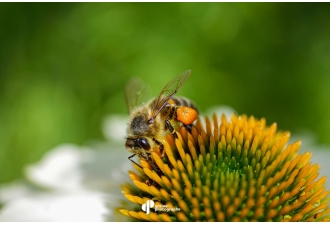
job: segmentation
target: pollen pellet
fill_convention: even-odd
[[[196,120],[198,115],[196,110],[195,109],[184,106],[185,107],[178,107],[177,112],[177,120],[181,121],[182,123],[186,125],[191,124]]]

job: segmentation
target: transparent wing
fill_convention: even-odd
[[[170,98],[175,95],[184,84],[187,80],[191,74],[191,70],[187,70],[189,71],[186,71],[174,78],[169,82],[166,85],[158,96],[155,100],[153,106],[152,105],[151,118],[148,120],[151,122],[154,120],[161,110],[166,104]]]
[[[143,82],[143,81],[138,78],[132,78],[127,84],[125,88],[125,98],[128,111],[130,113],[134,107],[140,105],[144,103],[149,99],[150,93],[150,87]]]

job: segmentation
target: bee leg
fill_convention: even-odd
[[[158,175],[163,175],[162,171],[153,164],[151,157],[145,158],[147,157],[141,156],[139,156],[147,160],[150,166],[156,171]],[[159,189],[160,187],[158,183],[151,179],[147,179],[145,183],[149,186],[153,186],[152,185]],[[134,154],[127,158],[129,159],[129,160],[138,166],[142,169],[143,169],[142,166],[141,166],[131,159],[131,158],[135,156],[137,154]]]
[[[158,146],[159,144],[159,148],[161,155],[163,155],[164,145],[159,141],[154,138],[153,139],[153,140]]]
[[[162,171],[160,170],[158,166],[153,163],[155,162],[153,162],[151,157],[150,156],[147,158],[145,158],[149,164],[158,175],[163,175]]]
[[[135,156],[137,154],[134,154],[129,157],[128,158],[129,160],[142,169],[143,169],[142,166],[141,166],[131,159],[131,158]]]
[[[192,127],[193,125],[192,124],[188,124],[188,125],[183,124],[183,125],[190,134],[192,131]]]
[[[170,133],[172,134],[173,138],[178,139],[178,137],[173,127],[169,121],[167,120],[165,120],[165,125],[168,130],[169,128]]]
[[[155,186],[158,190],[160,188],[159,184],[153,180],[151,179],[149,179],[144,182],[149,186]]]
[[[145,183],[149,186],[153,186],[151,185],[155,182],[151,179],[146,180]]]

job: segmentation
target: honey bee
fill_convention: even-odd
[[[196,120],[198,115],[197,108],[193,102],[187,98],[174,96],[185,83],[191,74],[191,70],[188,70],[168,82],[157,97],[151,100],[147,104],[145,101],[151,90],[140,79],[133,79],[126,85],[125,92],[126,102],[130,116],[130,117],[127,129],[127,137],[125,145],[127,150],[134,154],[127,158],[140,167],[142,167],[131,159],[135,155],[146,160],[153,169],[157,171],[157,168],[151,158],[151,153],[155,151],[160,157],[164,157],[164,147],[161,141],[166,132],[170,132],[174,138],[178,138],[175,129],[181,122],[188,130],[191,129],[192,123]]]

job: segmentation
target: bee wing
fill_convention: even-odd
[[[187,70],[189,71],[186,71],[169,81],[155,100],[153,106],[152,105],[151,117],[148,121],[153,121],[168,101],[171,98],[175,95],[184,84],[187,80],[191,74],[191,70]]]
[[[130,113],[134,107],[143,104],[149,98],[150,94],[150,87],[143,82],[143,81],[138,78],[132,78],[127,84],[125,88],[125,98],[128,111]]]

